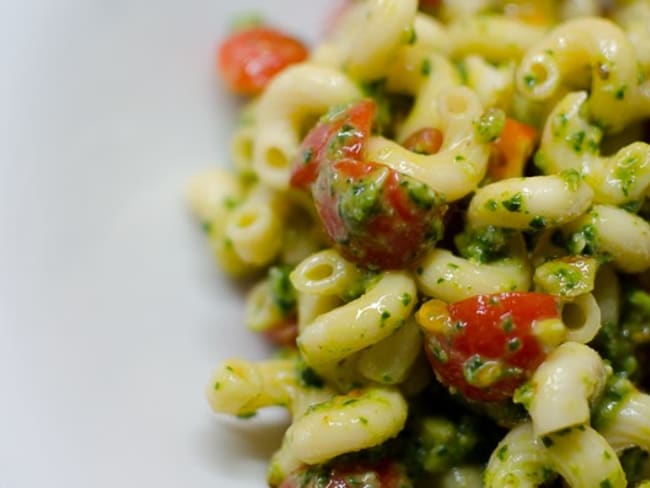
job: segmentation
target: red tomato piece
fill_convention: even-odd
[[[450,305],[438,300],[431,300],[423,305],[417,314],[417,320],[423,328],[427,337],[425,348],[430,362],[439,380],[453,391],[458,391],[468,399],[487,402],[501,401],[511,397],[515,389],[527,380],[546,357],[546,352],[534,334],[533,328],[534,322],[549,319],[556,319],[560,317],[559,305],[553,296],[541,293],[523,292],[508,292],[498,294],[478,295]]]
[[[421,10],[428,13],[433,13],[438,9],[439,9],[442,4],[442,0],[419,0],[419,6],[420,10]]]
[[[322,168],[316,182],[311,186],[316,208],[325,229],[338,251],[349,260],[365,265],[387,269],[408,267],[443,236],[443,217],[447,208],[441,196],[425,184],[398,172],[382,164],[344,159]]]
[[[523,176],[525,164],[535,149],[538,137],[537,130],[533,127],[510,118],[507,118],[503,129],[499,138],[492,144],[487,173],[490,178],[495,181],[503,179]]]
[[[259,94],[267,85],[273,77],[290,65],[302,61],[307,58],[308,52],[306,48],[300,41],[281,32],[267,27],[254,27],[231,34],[220,46],[218,52],[218,66],[220,74],[227,85],[232,91],[238,94],[251,96]]]
[[[340,159],[348,158],[353,159],[361,159],[365,142],[370,133],[376,108],[374,101],[370,100],[362,100],[343,107],[339,107],[332,110],[322,118],[307,135],[299,148],[297,157],[293,164],[293,169],[290,182],[292,186],[306,190],[316,179],[321,165],[330,164]]]
[[[389,461],[381,461],[375,465],[365,462],[339,464],[331,468],[317,467],[291,474],[280,486],[280,488],[354,488],[360,486],[376,488],[412,488],[412,483],[405,473],[403,468],[395,462]]]
[[[416,153],[429,155],[437,153],[442,145],[443,141],[443,135],[440,130],[433,128],[423,128],[410,135],[405,141],[403,145],[406,149]]]
[[[298,327],[295,316],[263,332],[263,336],[272,344],[282,347],[296,347],[296,339],[298,335]]]

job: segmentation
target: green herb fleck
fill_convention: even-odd
[[[433,356],[436,360],[442,363],[446,363],[449,359],[446,351],[442,348],[440,344],[437,340],[433,338],[429,340],[429,346],[428,344],[429,349]]]
[[[512,197],[501,202],[502,206],[507,210],[511,212],[518,212],[521,210],[523,202],[523,197],[522,193],[518,192],[512,196]]]
[[[563,180],[565,184],[567,189],[572,192],[576,192],[578,189],[581,182],[582,178],[580,174],[577,170],[573,169],[568,169],[561,172],[560,175],[561,179]]]
[[[296,291],[293,286],[289,277],[292,269],[289,265],[280,265],[269,268],[268,276],[271,293],[271,299],[285,317],[295,312],[296,300]]]
[[[537,76],[531,73],[527,73],[529,74],[524,75],[523,80],[525,85],[530,89],[534,89],[538,82],[538,80]]]
[[[302,156],[302,160],[304,164],[308,164],[312,159],[314,155],[314,151],[313,148],[309,148],[304,151]]]
[[[547,225],[547,223],[546,219],[542,216],[535,216],[530,220],[529,225],[530,229],[537,231],[545,229]]]
[[[324,385],[324,380],[310,367],[305,364],[301,361],[298,367],[298,375],[302,386],[309,388],[316,388],[321,389]]]
[[[567,245],[568,249],[572,254],[577,255],[581,254],[588,255],[592,255],[596,254],[598,246],[597,245],[598,240],[597,235],[597,231],[594,225],[590,224],[586,224],[580,228],[580,230],[570,236]]]
[[[583,148],[583,144],[585,140],[586,134],[584,131],[577,131],[569,136],[567,139],[571,144],[573,149],[576,153],[580,153]]]
[[[499,448],[496,453],[497,458],[502,461],[504,462],[508,455],[508,451],[509,449],[507,444],[505,444]]]
[[[623,85],[617,89],[614,94],[615,98],[618,100],[623,100],[625,96],[625,94],[627,87],[624,85]]]
[[[256,416],[256,412],[243,412],[245,413],[241,413],[237,414],[237,417],[241,419],[248,419],[252,418]]]
[[[421,66],[420,71],[423,76],[429,76],[431,72],[431,64],[429,59],[425,58],[422,62]]]
[[[634,156],[630,156],[616,163],[614,175],[620,182],[620,186],[623,193],[626,197],[629,195],[630,191],[637,179],[637,175],[640,161],[638,157]]]
[[[427,184],[408,177],[403,177],[400,186],[405,187],[407,190],[408,195],[412,202],[419,208],[425,210],[429,210],[441,204],[442,200],[438,194]]]
[[[504,332],[509,333],[513,331],[515,327],[515,325],[511,315],[509,314],[502,319],[501,323],[501,327]]]
[[[498,204],[496,200],[494,199],[488,199],[485,204],[485,208],[488,210],[492,211],[496,211],[498,207]]]
[[[467,67],[465,62],[463,61],[458,61],[455,65],[457,71],[461,79],[461,83],[465,85],[467,85],[469,81],[469,75]]]

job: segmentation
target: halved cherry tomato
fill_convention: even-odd
[[[379,488],[411,488],[413,485],[401,466],[391,461],[382,461],[374,465],[368,462],[346,463],[340,463],[332,467],[314,467],[292,474],[282,482],[279,488],[353,488],[361,486],[375,486]]]
[[[405,148],[415,153],[428,155],[437,153],[442,145],[443,141],[443,135],[440,130],[433,128],[424,128],[417,131],[408,137],[403,144]]]
[[[340,253],[350,260],[362,264],[386,269],[408,267],[441,238],[443,233],[443,216],[447,208],[441,196],[425,184],[394,170],[383,164],[345,159],[322,167],[317,180],[311,187],[316,208],[327,233]]]
[[[232,91],[239,94],[252,96],[260,93],[275,75],[290,65],[302,61],[307,58],[308,52],[306,48],[299,40],[267,27],[253,27],[248,29],[235,32],[222,43],[218,51],[218,66],[221,76]]]
[[[546,351],[534,333],[533,327],[536,321],[559,318],[560,314],[558,304],[553,296],[541,293],[523,292],[508,292],[499,294],[479,295],[449,305],[439,300],[431,300],[422,305],[416,316],[427,337],[425,350],[438,379],[451,390],[459,392],[469,399],[486,402],[500,401],[511,397],[515,389],[528,379],[546,356]]]
[[[487,174],[494,181],[509,178],[523,176],[524,168],[526,162],[533,152],[537,143],[538,135],[537,130],[533,127],[510,118],[507,118],[503,129],[500,136],[492,145]]]
[[[341,107],[335,108],[325,115],[321,119],[307,135],[299,148],[296,159],[293,164],[293,169],[290,182],[293,187],[308,190],[311,183],[316,180],[321,165],[330,164],[343,158],[360,159],[365,141],[369,135],[374,117],[376,107],[373,100],[363,100]]]

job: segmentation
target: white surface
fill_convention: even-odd
[[[0,312],[0,488],[47,487],[263,487],[265,465],[282,428],[265,419],[252,424],[225,420],[210,413],[202,392],[210,370],[225,356],[260,357],[264,352],[260,341],[240,328],[240,295],[214,268],[204,242],[184,208],[183,192],[186,179],[197,169],[226,159],[226,144],[235,104],[218,85],[213,69],[213,50],[235,11],[265,9],[273,22],[313,39],[328,2],[288,0],[227,2],[220,0],[25,0],[0,3]]]

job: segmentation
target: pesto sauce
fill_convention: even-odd
[[[505,125],[506,118],[505,114],[501,109],[490,108],[483,113],[475,124],[475,130],[478,137],[482,142],[494,142],[501,134]]]
[[[510,212],[518,212],[522,211],[523,197],[522,193],[518,192],[508,199],[502,201],[501,204],[504,208]]]
[[[573,169],[568,169],[561,172],[560,175],[561,179],[563,180],[565,184],[567,189],[572,192],[576,192],[577,191],[582,180],[582,178],[580,174],[577,170]]]
[[[477,445],[479,440],[479,427],[474,419],[468,416],[463,416],[457,423],[443,417],[430,416],[419,420],[415,429],[416,442],[413,454],[414,459],[424,471],[430,474],[440,474],[459,464],[470,455]]]
[[[567,247],[570,252],[575,255],[595,255],[598,250],[598,238],[595,226],[591,224],[587,224],[583,226],[576,232],[570,236],[567,243]]]
[[[272,303],[277,306],[283,316],[287,316],[295,312],[296,302],[296,292],[290,280],[289,276],[293,268],[285,264],[269,268],[268,277],[270,286]]]
[[[455,241],[456,246],[461,256],[472,261],[480,263],[488,263],[505,257],[508,252],[508,243],[513,233],[511,230],[490,225],[477,228],[470,228],[461,233],[456,236]]]
[[[610,377],[606,384],[604,392],[600,400],[596,403],[592,409],[592,424],[597,429],[601,429],[607,426],[617,414],[623,403],[635,389],[633,385],[624,374],[617,374]]]
[[[362,229],[371,217],[379,213],[381,206],[382,187],[372,178],[368,177],[359,180],[350,185],[345,191],[341,192],[339,200],[338,209],[339,214],[344,221],[353,229],[357,230]]]

